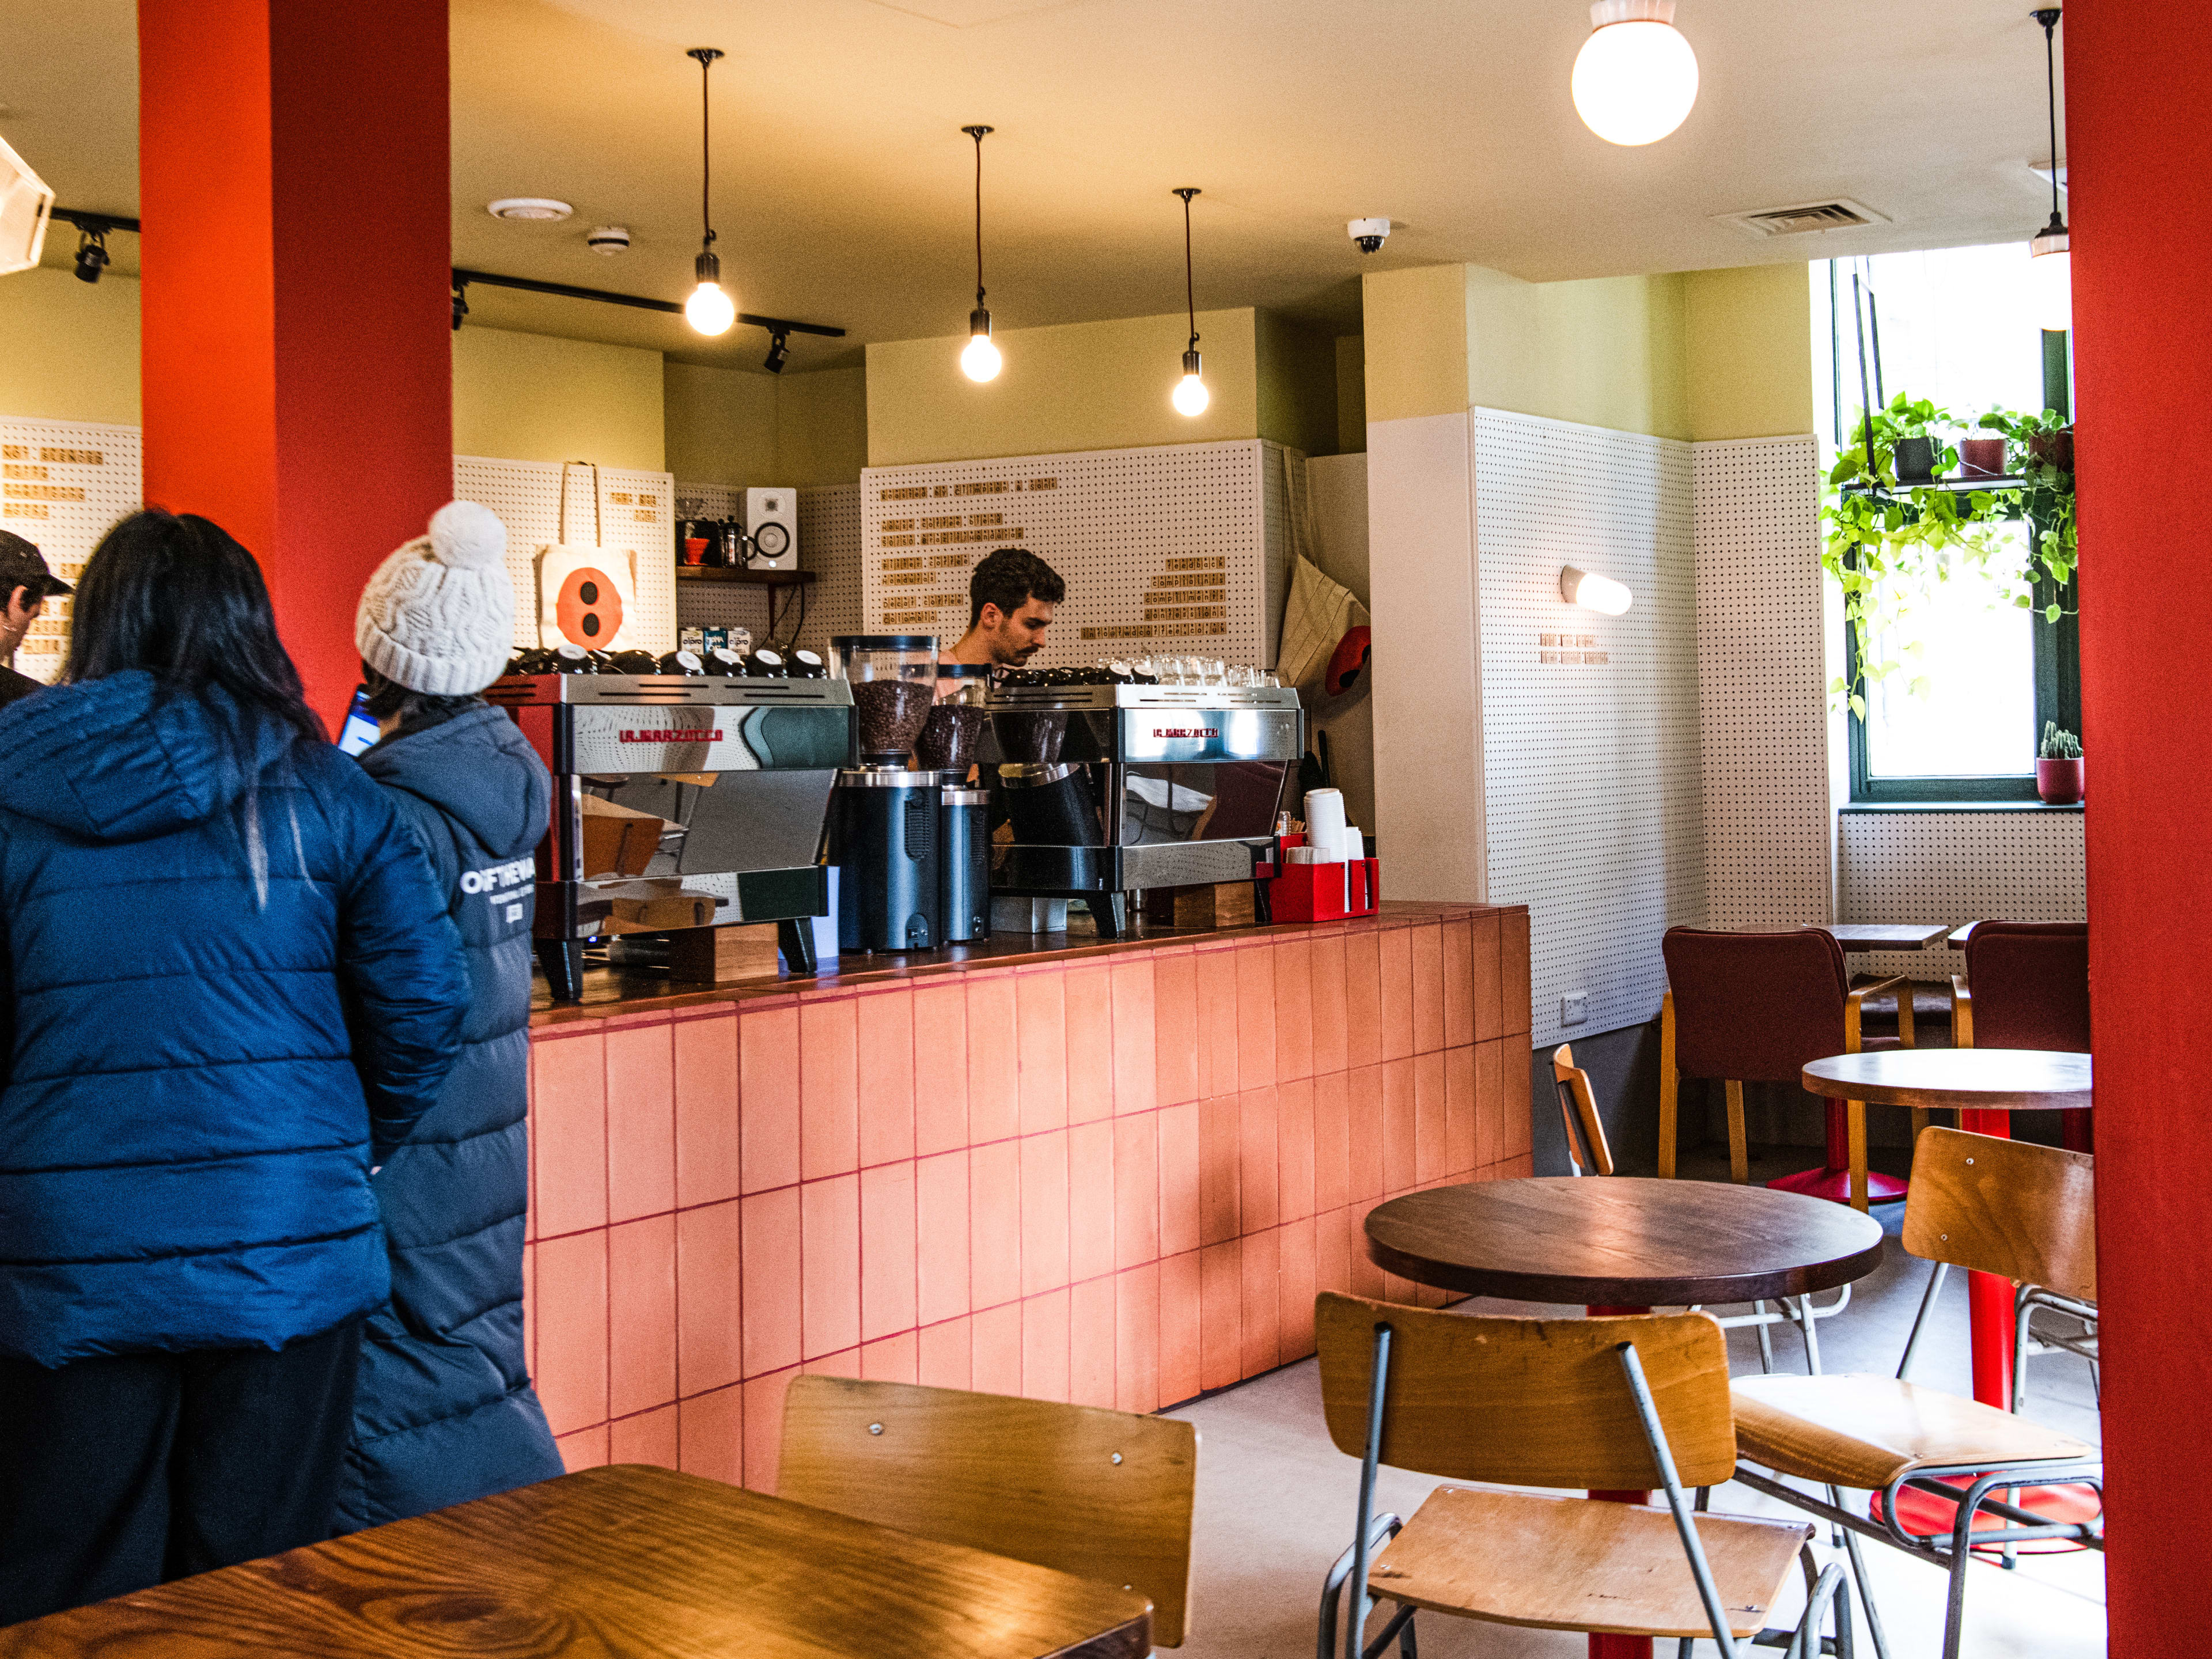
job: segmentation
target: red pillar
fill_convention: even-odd
[[[215,519],[256,554],[271,587],[283,633],[318,710],[335,720],[359,674],[351,624],[359,587],[382,556],[422,529],[452,489],[447,5],[445,0],[378,0],[374,5],[303,5],[280,0],[140,0],[139,14],[145,495],[149,502]]]
[[[2203,1556],[2212,1515],[2212,1352],[2197,1305],[2212,1255],[2212,1108],[2206,1093],[2208,1022],[2211,1022],[2212,773],[2186,756],[2205,719],[2207,664],[2212,664],[2212,562],[2203,545],[2212,513],[2212,450],[2202,440],[2212,394],[2212,311],[2205,299],[2212,258],[2212,12],[2163,0],[2075,0],[2062,24],[2073,240],[2084,740],[2096,781],[2086,813],[2096,1084],[2097,1213],[2108,1504],[2110,1652],[2133,1659],[2183,1659],[2212,1644]]]

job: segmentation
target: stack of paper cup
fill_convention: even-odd
[[[1346,859],[1343,845],[1346,827],[1343,799],[1340,791],[1331,787],[1308,791],[1304,799],[1307,843],[1316,850],[1317,861],[1340,862]]]
[[[1362,861],[1366,856],[1364,832],[1357,826],[1348,826],[1344,832],[1342,842],[1342,857],[1346,862]]]

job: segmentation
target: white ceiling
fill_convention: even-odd
[[[1676,19],[1702,64],[1698,106],[1675,136],[1640,150],[1604,144],[1575,118],[1566,82],[1589,21],[1582,0],[453,0],[453,259],[466,266],[680,300],[698,244],[698,70],[683,48],[716,45],[714,201],[726,276],[744,310],[845,325],[847,342],[793,341],[793,369],[856,360],[860,342],[958,332],[971,300],[972,149],[961,125],[994,125],[985,151],[986,279],[1000,328],[1156,313],[1182,305],[1179,184],[1202,186],[1194,210],[1199,306],[1270,305],[1342,332],[1356,330],[1361,270],[1469,260],[1539,281],[2027,238],[2049,210],[2029,162],[2045,155],[2042,35],[2020,0],[1681,0]],[[136,212],[134,27],[131,0],[0,0],[0,130],[73,206]],[[673,317],[474,289],[475,321],[655,348],[691,360],[756,368],[765,342],[752,330],[704,343]],[[1839,196],[1870,205],[1892,222],[1865,230],[1755,242],[1714,216]],[[575,204],[574,218],[552,226],[495,222],[483,204],[501,195],[551,195]],[[1399,224],[1383,252],[1363,260],[1343,231],[1353,216],[1388,216]],[[614,259],[586,250],[583,233],[602,222],[627,224],[635,245]],[[49,261],[65,263],[75,238],[59,227]]]

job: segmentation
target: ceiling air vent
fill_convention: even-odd
[[[1833,230],[1887,222],[1887,217],[1848,198],[1717,216],[1722,222],[1760,239]]]

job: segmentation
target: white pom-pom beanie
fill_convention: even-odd
[[[479,691],[498,678],[512,653],[515,602],[513,584],[505,567],[506,532],[496,515],[480,504],[454,501],[436,512],[427,536],[408,543],[383,561],[363,590],[356,613],[356,641],[363,661],[386,678],[411,690],[435,696],[463,696]]]

